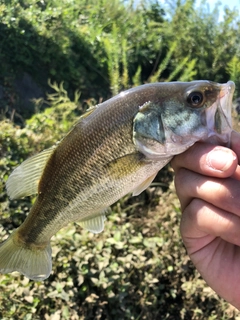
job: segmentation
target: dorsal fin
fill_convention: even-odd
[[[91,113],[96,110],[98,106],[94,106],[90,107],[89,109],[87,109],[85,113],[83,113],[77,121],[76,124],[77,124],[82,121],[82,120],[87,118]]]
[[[41,177],[46,164],[51,155],[57,146],[56,145],[52,147],[43,151],[38,154],[33,156],[26,160],[13,171],[8,179],[6,183],[7,192],[11,199],[15,199],[27,196],[38,193],[38,184]]]

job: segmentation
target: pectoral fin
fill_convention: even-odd
[[[6,183],[7,192],[11,199],[16,199],[38,193],[38,184],[41,177],[46,164],[56,147],[57,146],[52,146],[54,147],[49,148],[34,156],[26,160],[12,172]]]
[[[151,176],[149,177],[144,181],[136,188],[133,190],[132,195],[135,196],[139,195],[142,192],[149,187],[152,182],[156,176],[157,174],[157,172],[155,173]]]
[[[77,222],[81,227],[93,233],[101,233],[104,229],[104,222],[106,219],[105,214],[101,214],[93,218],[86,220],[82,220],[84,221]]]

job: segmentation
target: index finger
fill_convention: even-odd
[[[171,164],[176,173],[181,168],[185,168],[192,171],[208,176],[223,178],[225,178],[233,175],[237,168],[238,160],[235,152],[228,148],[221,146],[217,146],[207,143],[201,142],[197,142],[193,146],[183,153],[174,157]],[[235,138],[233,145],[236,150],[239,145],[239,157],[240,155],[240,144],[236,146]]]

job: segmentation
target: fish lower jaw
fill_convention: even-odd
[[[214,131],[213,131],[209,133],[207,138],[205,139],[201,139],[205,142],[207,142],[213,144],[218,144],[223,145],[228,147],[230,146],[230,142],[232,130],[229,130],[229,132],[224,134],[219,134]]]
[[[138,151],[145,155],[146,159],[154,161],[166,160],[168,159],[170,161],[172,157],[183,152],[194,144],[198,140],[207,138],[207,131],[205,131],[200,134],[194,135],[186,135],[184,136],[178,135],[172,132],[166,139],[166,141],[162,144],[157,141],[153,140],[143,140],[141,141],[136,139],[135,142]]]

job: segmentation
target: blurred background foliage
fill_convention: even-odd
[[[239,18],[237,10],[225,9],[223,18],[219,21],[219,8],[217,4],[214,10],[210,11],[207,1],[203,1],[196,7],[194,0],[176,0],[168,1],[169,5],[164,5],[158,1],[148,0],[137,1],[105,0],[98,1],[92,0],[64,0],[60,2],[56,0],[3,0],[0,4],[0,52],[1,66],[0,83],[10,85],[17,75],[26,72],[43,88],[47,89],[47,78],[58,83],[63,82],[66,89],[72,97],[75,90],[80,90],[83,98],[107,98],[123,89],[151,81],[168,81],[172,80],[189,81],[196,79],[207,79],[220,82],[225,82],[230,78],[239,84],[240,72],[239,68],[240,58]],[[238,84],[236,93],[240,94]]]
[[[17,201],[9,201],[5,189],[5,182],[14,167],[29,156],[50,146],[62,138],[82,113],[89,107],[108,98],[122,90],[147,82],[204,79],[221,82],[232,80],[236,82],[236,96],[240,96],[240,22],[238,10],[225,9],[223,17],[219,19],[219,5],[211,11],[206,0],[197,5],[193,0],[170,0],[166,4],[157,1],[85,0],[1,0],[0,5],[0,59],[1,63],[0,82],[0,195],[1,210],[0,240],[4,240],[11,231],[23,222],[35,198],[31,197]],[[72,224],[59,232],[53,239],[53,273],[44,283],[30,281],[17,273],[0,276],[0,319],[9,319],[161,319],[240,319],[240,313],[221,299],[205,284],[187,256],[179,234],[180,210],[172,182],[173,173],[169,167],[161,171],[151,187],[137,197],[126,196],[111,207],[103,234],[93,235]],[[25,109],[21,96],[16,88],[16,82],[25,73],[44,93],[32,101],[33,107],[30,111]]]

